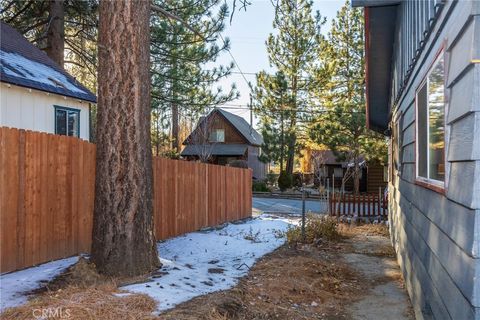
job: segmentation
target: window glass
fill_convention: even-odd
[[[55,109],[55,134],[79,137],[79,125],[80,117],[79,119],[80,112],[79,110],[57,107]]]
[[[55,117],[56,117],[55,121],[56,129],[55,127],[55,132],[56,134],[65,135],[67,134],[67,123],[66,121],[67,117],[67,113],[65,110],[57,109],[55,112]]]
[[[444,96],[445,92],[444,83],[444,59],[442,55],[434,64],[428,75],[426,80],[417,93],[417,140],[417,176],[442,183],[445,179],[445,105]]]
[[[444,99],[444,68],[443,57],[438,60],[428,78],[428,109],[429,109],[428,113],[429,121],[428,120],[429,132],[428,138],[429,146],[428,150],[429,156],[429,178],[440,181],[444,181],[445,172],[444,168],[445,146],[444,136],[445,132],[444,123],[445,108]]]
[[[224,142],[225,140],[224,129],[214,129],[210,134],[210,141],[213,142]]]
[[[343,169],[341,168],[334,168],[334,177],[338,178],[342,178],[343,176]]]
[[[428,130],[427,123],[427,84],[425,83],[421,88],[417,95],[418,123],[417,133],[418,135],[417,139],[418,147],[418,176],[428,178],[427,165],[427,156],[426,152],[427,148]]]
[[[220,142],[224,142],[225,140],[225,134],[223,129],[217,129],[217,141]]]
[[[78,137],[79,136],[78,129],[78,120],[79,115],[78,112],[74,112],[70,111],[69,113],[68,111],[68,135],[70,136],[74,136]]]

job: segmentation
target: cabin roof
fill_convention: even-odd
[[[217,113],[221,116],[237,130],[246,140],[250,145],[257,146],[261,146],[263,143],[263,138],[255,129],[251,128],[250,124],[243,118],[239,116],[224,110],[220,108],[217,108],[212,111],[205,117],[201,117],[198,124],[194,131],[205,121]],[[188,142],[191,136],[191,133],[185,140],[182,144],[189,144]]]
[[[209,151],[208,153],[215,156],[240,156],[244,155],[248,145],[242,144],[211,144],[195,145],[191,144],[193,145],[188,145],[182,150],[181,155],[184,156],[194,156],[199,154],[202,150]]]
[[[16,30],[4,22],[0,22],[0,81],[20,86],[71,97],[91,102],[96,102],[96,96],[76,80],[46,55],[46,53],[36,47],[32,44]]]
[[[263,137],[254,129],[250,125],[244,118],[234,114],[226,111],[220,108],[215,110],[222,115],[240,132],[242,136],[244,136],[251,145],[259,146],[263,144]]]

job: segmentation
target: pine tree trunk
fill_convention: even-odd
[[[179,119],[178,106],[175,102],[172,105],[172,148],[174,152],[179,152]]]
[[[148,273],[160,265],[157,252],[153,226],[152,185],[152,156],[150,130],[149,26],[150,1],[118,0],[114,1],[102,0],[99,7],[99,52],[98,83],[99,89],[98,108],[96,173],[92,259],[101,273],[119,276],[130,276]]]
[[[47,45],[45,49],[46,54],[54,61],[63,68],[64,66],[64,53],[65,43],[64,22],[64,18],[65,14],[64,9],[64,0],[50,0],[49,15],[49,20],[47,34]]]

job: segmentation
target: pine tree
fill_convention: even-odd
[[[256,102],[254,109],[260,120],[261,132],[265,142],[262,146],[262,154],[259,159],[265,162],[273,161],[279,164],[281,173],[285,168],[286,146],[292,135],[289,129],[288,122],[292,115],[290,109],[290,97],[288,92],[287,81],[283,72],[278,72],[273,76],[269,75],[265,72],[260,72],[257,76],[257,86],[255,90],[255,98]]]
[[[94,215],[92,242],[92,259],[100,273],[117,276],[133,276],[151,272],[159,266],[159,262],[153,226],[153,186],[152,159],[150,135],[150,103],[149,68],[150,62],[149,45],[150,41],[149,26],[150,0],[130,0],[116,1],[102,0],[100,4],[99,35],[99,59],[98,78],[99,90]]]
[[[359,192],[360,162],[362,157],[366,157],[366,160],[374,160],[383,161],[386,153],[386,146],[384,138],[366,129],[365,103],[363,15],[362,9],[353,9],[347,2],[339,11],[333,23],[327,39],[319,49],[319,65],[315,72],[317,79],[325,82],[323,86],[318,86],[315,93],[315,97],[320,106],[319,111],[320,115],[309,129],[309,136],[315,142],[326,146],[336,154],[339,160],[347,161],[353,163],[354,192]]]
[[[284,108],[289,112],[272,113],[270,117],[275,117],[277,122],[279,117],[286,117],[281,121],[285,126],[285,131],[288,135],[286,142],[286,170],[289,175],[293,173],[295,155],[298,154],[300,144],[298,143],[299,119],[302,113],[310,107],[308,101],[309,92],[312,88],[312,83],[308,78],[310,70],[316,59],[317,48],[322,39],[320,29],[325,22],[318,12],[314,16],[312,10],[312,1],[306,0],[281,0],[277,2],[273,26],[278,32],[270,35],[266,43],[270,64],[284,75],[287,89],[288,103]],[[257,80],[260,87],[268,85],[269,81],[263,81],[259,76]],[[266,115],[261,122],[266,124],[270,121]]]
[[[234,86],[228,92],[224,92],[219,88],[214,88],[215,84],[222,78],[228,76],[233,68],[233,64],[218,67],[207,70],[206,65],[215,62],[221,53],[228,50],[230,44],[227,38],[224,43],[221,33],[224,29],[225,20],[228,16],[228,9],[222,0],[179,0],[174,2],[165,0],[155,0],[156,4],[179,17],[197,32],[194,33],[180,22],[154,16],[151,21],[152,39],[151,43],[152,77],[152,106],[157,119],[171,128],[171,139],[172,149],[174,153],[179,151],[180,135],[180,117],[192,122],[209,109],[234,99],[238,96]],[[159,127],[154,122],[153,127]],[[215,14],[211,10],[218,10]],[[161,143],[161,138],[156,140]]]
[[[96,75],[97,61],[96,50],[98,15],[98,0],[67,1],[59,0],[50,1],[46,0],[0,0],[0,19],[15,28],[31,42],[44,51],[56,62],[70,72],[81,82],[94,92],[96,92]]]

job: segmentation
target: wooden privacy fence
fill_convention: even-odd
[[[387,201],[382,192],[375,194],[357,194],[359,195],[340,193],[331,193],[329,199],[329,213],[333,216],[353,216],[369,218],[379,217],[385,220],[388,216],[387,207],[388,209]]]
[[[90,251],[93,214],[95,170],[95,145],[75,138],[36,132],[0,127],[0,272],[7,272],[41,263]],[[251,194],[251,170],[166,159],[154,157],[153,161],[154,183],[154,214],[155,230],[157,239],[164,239],[218,224],[251,216],[252,199]]]

